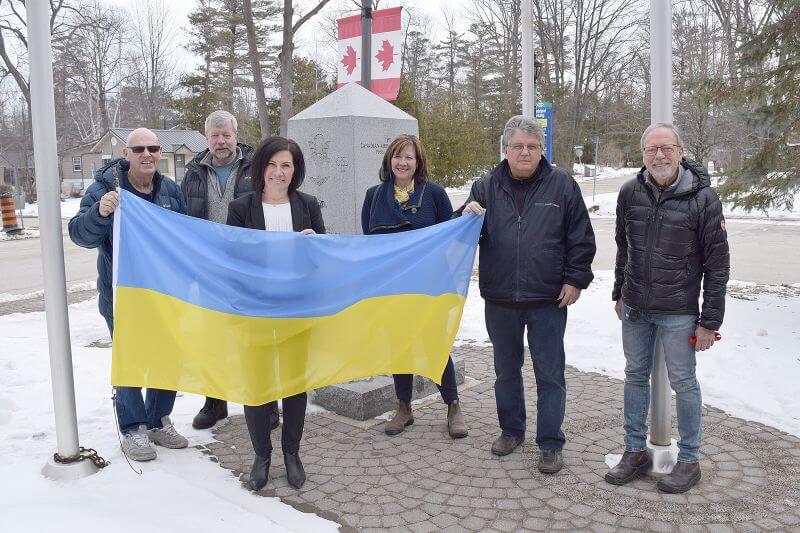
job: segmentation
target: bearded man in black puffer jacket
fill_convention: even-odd
[[[606,481],[616,485],[625,484],[648,470],[651,464],[646,445],[650,381],[657,335],[661,337],[671,387],[676,393],[678,427],[680,436],[678,462],[673,471],[658,482],[658,490],[671,493],[684,493],[700,480],[699,451],[701,440],[701,391],[695,375],[696,353],[710,348],[723,321],[726,287],[729,277],[729,250],[721,202],[710,184],[709,176],[701,165],[686,159],[679,132],[669,123],[655,123],[644,131],[641,143],[645,166],[636,178],[624,184],[619,193],[616,214],[616,234],[617,252],[613,293],[616,311],[622,322],[623,347],[626,358],[624,397],[625,452],[620,463],[606,474]],[[698,304],[702,282],[703,292],[702,310]]]

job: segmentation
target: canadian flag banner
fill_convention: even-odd
[[[402,43],[401,28],[401,6],[372,12],[372,29],[371,88],[374,93],[387,100],[397,99],[400,83]],[[338,87],[353,82],[360,83],[362,54],[361,45],[361,14],[337,20],[340,58],[338,62]]]

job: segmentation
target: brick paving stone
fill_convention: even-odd
[[[470,414],[470,437],[457,440],[448,439],[439,401],[415,409],[415,425],[394,438],[382,433],[382,423],[364,429],[328,413],[308,414],[301,452],[309,479],[299,492],[288,486],[282,466],[278,464],[262,496],[275,496],[306,511],[318,512],[354,530],[378,529],[423,532],[448,530],[497,531],[535,530],[646,531],[800,531],[800,511],[796,503],[800,497],[800,439],[774,429],[729,416],[715,408],[704,408],[704,442],[700,452],[704,479],[686,495],[659,494],[653,478],[645,477],[620,488],[605,484],[605,454],[622,451],[622,382],[592,373],[582,373],[568,366],[566,373],[568,394],[566,421],[565,470],[554,476],[541,475],[536,469],[537,450],[532,437],[517,452],[499,459],[488,451],[498,432],[494,394],[491,346],[461,346],[453,352],[466,360],[467,375],[478,382],[459,391],[465,412]],[[253,457],[243,417],[238,414],[213,430],[216,441],[200,448],[210,459],[245,480]],[[529,362],[524,368],[529,430],[536,411],[535,384]],[[763,449],[781,449],[780,461],[761,460]]]

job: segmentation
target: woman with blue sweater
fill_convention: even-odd
[[[386,151],[379,174],[381,183],[367,190],[362,210],[362,227],[364,235],[392,233],[418,229],[449,220],[453,213],[452,205],[443,187],[428,180],[426,156],[420,141],[414,135],[400,135],[391,142]],[[443,400],[448,406],[447,425],[451,438],[464,438],[469,434],[460,409],[453,360],[449,357],[439,388]],[[413,374],[394,374],[394,382],[398,403],[398,408],[393,418],[386,423],[385,432],[389,435],[397,435],[414,422],[411,406]]]

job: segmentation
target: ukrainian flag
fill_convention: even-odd
[[[159,207],[122,190],[114,224],[114,264],[115,296],[112,383],[116,386],[137,386],[184,391],[255,406],[327,385],[388,373],[414,373],[439,382],[459,325],[468,290],[482,218],[470,215],[420,230],[388,235],[358,236],[275,233],[227,226],[181,215]]]

